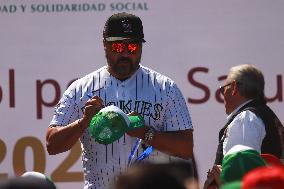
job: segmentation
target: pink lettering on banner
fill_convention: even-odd
[[[9,72],[9,94],[10,92],[9,98],[10,96],[9,101],[9,106],[11,107],[15,107],[15,74],[14,69],[10,69]]]
[[[196,99],[188,97],[188,102],[194,104],[199,104],[204,103],[208,100],[210,96],[210,92],[209,88],[205,85],[195,80],[194,79],[194,74],[200,72],[204,73],[208,73],[208,70],[210,69],[203,67],[196,67],[192,69],[188,72],[188,73],[187,77],[189,82],[194,86],[204,91],[204,97],[202,98]]]
[[[59,84],[56,80],[52,79],[48,79],[43,81],[39,80],[36,81],[36,105],[37,109],[36,114],[37,119],[42,119],[43,113],[43,107],[53,107],[57,104],[60,99],[61,95],[61,88]],[[54,92],[50,92],[55,94],[52,101],[48,102],[43,99],[43,92],[42,94],[43,87],[46,85],[50,85],[54,88]],[[73,79],[67,84],[67,88],[68,87],[77,79]]]
[[[36,119],[43,119],[43,111],[44,107],[53,108],[57,104],[60,99],[61,95],[61,88],[58,81],[52,79],[48,79],[42,80],[38,79],[36,82]],[[195,76],[199,74],[209,74],[209,68],[203,67],[195,67],[190,69],[187,75],[188,83],[193,87],[200,90],[205,94],[194,97],[191,96],[187,98],[188,103],[195,104],[203,104],[210,100],[211,92],[209,86],[209,85],[204,82],[198,81]],[[16,88],[15,84],[16,78],[15,69],[9,69],[8,76],[8,87],[7,96],[3,86],[0,85],[0,105],[4,101],[6,96],[9,103],[10,108],[16,108]],[[266,95],[267,102],[283,102],[283,76],[279,74],[276,77],[276,86],[274,95],[267,97]],[[48,91],[52,96],[51,100],[44,99],[43,88],[46,86],[50,86],[54,89]],[[218,103],[224,103],[223,97],[220,93],[219,89],[216,89],[215,93],[213,92],[215,99]],[[226,75],[222,75],[216,78],[216,82],[220,83],[226,79]],[[67,83],[67,87],[77,79],[73,79]]]
[[[1,86],[0,87],[0,105],[2,100],[3,94]]]
[[[36,81],[36,99],[37,115],[37,119],[42,119],[42,106],[48,107],[52,107],[56,105],[58,102],[60,98],[60,87],[57,81],[56,81],[52,79],[47,79],[49,80],[44,80],[43,82],[39,80]],[[46,102],[43,98],[42,90],[44,86],[45,85],[49,85],[53,86],[55,91],[54,92],[54,97],[52,101],[48,102]]]
[[[15,73],[14,69],[9,69],[8,84],[9,91],[7,96],[9,97],[9,107],[11,108],[15,108]],[[1,103],[4,97],[4,92],[2,88],[1,87],[0,85],[0,103]]]
[[[188,103],[195,104],[199,104],[206,103],[209,99],[211,94],[208,85],[207,85],[193,78],[197,74],[207,74],[209,73],[209,69],[205,67],[195,67],[191,69],[190,69],[187,76],[189,82],[192,86],[197,88],[203,91],[204,92],[204,96],[200,98],[196,98],[190,97],[187,98]],[[267,102],[272,102],[276,101],[283,102],[283,82],[282,75],[277,74],[279,75],[276,75],[276,94],[272,97],[267,97],[266,95]],[[220,92],[218,88],[215,92],[215,98],[217,102],[222,103],[224,102],[222,95],[221,96]],[[217,81],[223,81],[226,79],[226,75],[222,75],[217,78]]]
[[[266,97],[267,101],[268,102],[272,102],[277,100],[278,98],[279,102],[282,102],[283,100],[283,84],[282,75],[277,75],[277,80],[276,87],[277,91],[274,97]]]

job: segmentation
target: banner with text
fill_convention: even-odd
[[[282,122],[284,122],[283,83],[283,74],[284,70],[283,55],[284,50],[283,33],[284,2],[279,0],[275,1],[263,0],[213,1],[209,0],[201,1],[187,0],[173,1],[169,0],[159,1],[138,1],[91,0],[83,1],[76,0],[68,1],[50,0],[46,1],[40,0],[1,0],[0,5],[0,42],[0,114],[1,118],[0,147],[0,178],[6,178],[20,175],[24,172],[33,170],[42,172],[51,177],[56,183],[59,189],[69,189],[82,188],[83,182],[80,148],[79,143],[70,151],[54,156],[47,155],[45,144],[45,134],[53,113],[53,108],[57,103],[64,91],[71,82],[97,69],[106,64],[102,40],[102,32],[106,19],[114,13],[125,11],[138,15],[143,21],[146,42],[143,47],[142,64],[166,75],[176,81],[187,101],[194,125],[194,149],[201,183],[205,180],[206,172],[213,164],[218,137],[218,131],[226,121],[226,116],[223,103],[223,99],[217,88],[222,85],[230,67],[239,64],[250,63],[255,65],[264,72],[266,83],[265,94],[269,102],[269,106],[276,112]]]

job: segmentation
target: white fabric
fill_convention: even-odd
[[[121,115],[121,117],[122,115],[124,119],[128,127],[129,127],[130,123],[130,121],[127,115],[127,114],[124,113],[121,109],[116,106],[112,105],[105,107],[99,111],[102,112],[115,112]]]
[[[231,154],[235,154],[233,153],[249,150],[256,150],[252,148],[247,146],[238,144],[239,145],[234,145],[233,147],[229,149],[230,150],[225,153],[227,154],[224,154],[224,157]]]
[[[178,130],[193,129],[190,116],[187,107],[186,103],[180,91],[176,85],[171,79],[141,65],[135,74],[130,78],[124,81],[118,80],[109,74],[106,65],[90,74],[74,82],[64,93],[58,105],[56,106],[53,118],[50,125],[66,125],[83,116],[81,109],[89,98],[88,96],[98,95],[105,101],[105,106],[114,105],[118,107],[126,113],[135,111],[144,117],[146,125],[152,125],[156,130],[163,131],[173,131]],[[127,161],[130,151],[134,144],[136,139],[125,135],[120,139],[109,145],[103,145],[95,142],[90,136],[87,129],[80,138],[82,145],[82,158],[85,180],[85,189],[109,189],[111,184],[114,180],[115,176],[125,170],[127,166]],[[152,161],[159,161],[164,160],[168,162],[175,158],[169,156],[157,151],[153,151],[147,160]],[[139,149],[139,155],[143,149]]]
[[[27,171],[29,172],[26,172],[20,176],[23,177],[28,177],[37,179],[41,179],[45,181],[47,179],[46,175],[43,174],[43,173],[32,171]]]
[[[254,99],[249,99],[251,100],[248,100],[241,104],[232,112],[227,116],[227,120],[228,122],[231,118],[233,116],[238,112],[240,108],[241,108],[245,105],[252,101]]]
[[[249,147],[252,148],[260,153],[261,153],[261,145],[264,138],[266,134],[264,122],[252,112],[248,110],[242,112],[236,116],[232,122],[228,125],[223,145],[223,154],[225,155],[233,146],[238,145],[244,145]]]

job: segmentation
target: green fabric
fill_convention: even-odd
[[[257,167],[264,166],[266,165],[264,160],[263,160],[258,152],[254,150],[243,150],[245,151],[240,151],[235,153],[229,154],[225,156],[222,162],[222,171],[220,177],[222,183],[224,184],[228,182],[236,181],[237,180],[241,180],[244,175],[245,174],[249,171]]]
[[[222,185],[220,189],[240,189],[241,187],[241,181],[232,181],[234,182],[229,182],[227,183]]]
[[[128,116],[128,117],[130,121],[130,125],[128,129],[131,130],[144,127],[145,126],[145,122],[142,116],[140,115],[136,115],[138,116]]]
[[[139,116],[127,116],[130,122],[130,125],[128,126],[127,122],[123,116],[119,113],[112,111],[105,111],[107,112],[100,111],[93,117],[91,121],[88,129],[91,136],[93,138],[99,143],[102,144],[108,144],[112,143],[117,140],[124,135],[125,132],[135,129],[140,128],[145,126],[145,122],[142,116],[138,115]]]
[[[92,119],[89,127],[89,131],[91,135],[98,143],[105,144],[109,144],[113,142],[123,136],[123,134],[127,131],[128,127],[123,117],[119,114],[115,112],[98,112]]]

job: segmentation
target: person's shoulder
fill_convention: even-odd
[[[109,73],[107,71],[107,66],[104,66],[100,68],[90,73],[89,73],[86,75],[78,79],[81,80],[89,80],[91,78],[95,78],[99,76],[100,75],[105,75],[105,73]]]
[[[151,68],[147,67],[143,65],[140,65],[140,67],[143,73],[150,74],[154,74],[162,76],[167,78],[169,77]]]
[[[72,83],[71,86],[73,85],[73,87],[80,85],[78,86],[80,86],[84,85],[83,86],[89,83],[90,82],[91,82],[95,79],[96,79],[100,76],[102,76],[106,74],[107,72],[107,68],[108,67],[104,66],[100,68],[79,78]]]
[[[239,117],[246,118],[257,117],[255,113],[251,110],[250,109],[246,109],[242,111],[238,114]]]
[[[262,125],[264,124],[261,118],[262,117],[259,117],[254,111],[247,109],[249,110],[245,110],[243,111],[238,115],[239,119],[246,120],[249,122],[254,122],[259,124]]]
[[[247,109],[243,110],[240,114],[240,116],[245,117],[257,117],[257,116],[256,112],[252,109]]]
[[[141,65],[140,65],[142,73],[148,75],[153,79],[157,80],[158,81],[162,81],[167,82],[173,84],[175,83],[173,79],[172,79],[166,75],[159,72],[155,70],[154,70],[151,68]]]

